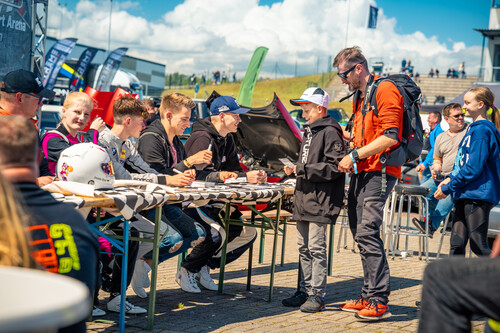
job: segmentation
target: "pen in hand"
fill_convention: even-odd
[[[211,140],[207,149],[207,150],[211,150],[212,146],[212,140]]]

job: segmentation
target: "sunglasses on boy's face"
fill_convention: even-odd
[[[340,78],[345,79],[347,79],[347,75],[353,70],[355,69],[358,64],[355,65],[351,67],[351,68],[344,72],[338,72],[337,74]]]

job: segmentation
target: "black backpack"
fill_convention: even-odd
[[[362,109],[363,117],[368,111],[373,111],[378,118],[378,111],[376,103],[376,92],[380,83],[387,80],[393,83],[398,89],[403,99],[404,106],[403,109],[403,119],[402,140],[398,146],[382,154],[380,160],[384,168],[387,166],[401,166],[405,163],[416,159],[420,156],[423,145],[423,127],[419,112],[421,92],[421,90],[409,76],[401,74],[396,74],[374,80],[372,84],[368,85]],[[368,101],[370,104],[370,110],[366,108]]]

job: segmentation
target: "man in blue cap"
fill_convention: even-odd
[[[248,113],[249,109],[240,107],[234,98],[229,96],[220,96],[213,101],[210,107],[211,116],[193,123],[191,134],[185,145],[185,149],[189,157],[203,150],[210,149],[212,153],[212,161],[207,164],[198,164],[194,166],[197,170],[202,170],[217,174],[224,171],[234,173],[234,176],[243,177],[250,183],[262,183],[267,181],[267,174],[262,170],[253,170],[245,173],[239,162],[234,139],[232,134],[237,131],[238,125],[241,121],[240,114]],[[256,239],[257,232],[255,228],[232,225],[229,230],[226,263],[230,263],[242,255]],[[213,269],[220,266],[220,247],[208,247],[203,243],[193,249],[190,255],[183,261],[183,267],[200,266],[202,261],[207,265],[202,273],[208,277],[208,267]],[[220,225],[213,226],[221,236],[220,240],[225,238],[221,235],[225,232],[219,217],[220,209],[215,203],[200,208],[204,214],[210,217]],[[236,207],[231,207],[231,219],[237,219],[242,215]]]
[[[209,164],[197,165],[197,169],[209,171],[229,171],[237,173],[241,177],[246,177],[248,182],[253,183],[261,183],[267,181],[267,174],[262,170],[255,170],[244,173],[239,161],[236,150],[234,139],[231,133],[236,133],[238,125],[241,121],[239,114],[247,113],[249,109],[240,107],[234,98],[229,96],[220,96],[213,101],[210,107],[210,111],[211,117],[203,119],[193,124],[191,134],[185,145],[188,156],[193,155],[202,150],[207,149],[210,145],[212,152],[212,162]]]

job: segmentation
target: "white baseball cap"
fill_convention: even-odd
[[[310,87],[312,88],[307,88],[299,99],[291,99],[290,102],[292,105],[299,106],[304,103],[314,103],[323,107],[327,108],[331,100],[327,92],[320,88],[314,87]]]

